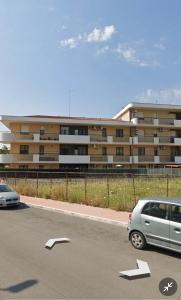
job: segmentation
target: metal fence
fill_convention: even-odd
[[[96,174],[94,173],[84,174],[84,176],[74,176],[78,174],[66,173],[63,177],[61,173],[56,172],[50,174],[45,172],[35,172],[32,174],[29,172],[22,172],[20,173],[16,172],[11,176],[10,176],[0,177],[11,186],[17,190],[20,194],[30,196],[57,200],[102,207],[108,207],[117,210],[131,210],[140,198],[149,197],[174,197],[181,198],[181,176],[169,175],[146,175],[124,174],[114,174],[104,173]],[[44,178],[46,174],[48,178]]]

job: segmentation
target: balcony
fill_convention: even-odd
[[[142,144],[146,143],[150,144],[155,143],[155,139],[154,136],[134,136],[133,139],[133,144],[140,144],[138,143]]]
[[[175,137],[174,140],[174,144],[177,145],[181,145],[181,138]]]
[[[90,162],[108,162],[108,156],[106,155],[92,155],[94,156],[90,156]]]
[[[174,122],[175,127],[181,127],[181,120],[179,119],[175,119]]]
[[[130,156],[113,155],[91,155],[90,158],[90,162],[93,163],[106,163],[110,164],[115,163],[130,163],[132,160]]]
[[[138,136],[138,143],[154,143],[154,137],[152,136]]]
[[[113,158],[113,162],[119,163],[128,162],[126,163],[131,163],[132,161],[131,156],[123,156],[117,155],[115,156],[114,154]]]
[[[32,163],[33,161],[33,154],[12,154],[12,162],[15,163],[21,162],[28,163]]]
[[[13,141],[14,139],[14,137],[12,133],[10,132],[0,132],[0,142],[5,143],[9,143]]]
[[[135,125],[141,124],[148,125],[152,125],[156,126],[163,125],[174,125],[176,127],[181,127],[181,121],[180,119],[168,118],[162,118],[146,117],[135,117],[131,119],[131,122]]]
[[[88,155],[59,155],[59,163],[70,164],[86,164],[90,163],[90,156]]]
[[[142,124],[149,125],[153,124],[153,118],[151,117],[140,117],[142,118],[138,117],[135,117],[131,119],[131,122],[135,125]]]
[[[103,142],[106,142],[107,144],[107,136],[97,135],[90,135],[90,142],[101,142],[99,143]]]
[[[39,140],[42,141],[59,141],[59,134],[57,133],[46,133],[42,134],[38,134],[39,136]]]
[[[39,157],[39,162],[57,162],[58,164],[59,160],[59,154],[40,154]]]
[[[180,164],[181,164],[181,156],[175,156],[175,163]]]
[[[148,156],[144,155],[146,156],[133,156],[133,163],[147,163],[164,164],[175,164],[173,163],[181,164],[181,156],[176,156],[174,157],[170,155],[166,155],[154,156],[152,155]]]
[[[59,143],[64,144],[69,144],[67,143],[74,144],[89,144],[90,142],[90,136],[88,135],[79,135],[73,134],[75,135],[65,134],[60,134],[59,137]]]
[[[156,144],[154,145],[161,144],[170,144],[175,143],[177,145],[181,145],[181,138],[177,138],[170,136],[162,136],[158,137],[150,136],[134,136],[133,139],[133,144]]]
[[[113,136],[113,142],[116,143],[121,143],[119,144],[126,143],[130,143],[131,141],[131,140],[130,136],[125,136],[121,137]]]
[[[156,157],[153,155],[148,155],[142,156],[134,155],[132,158],[132,162],[136,164],[141,163],[156,163],[157,161],[156,162]]]
[[[147,155],[143,156],[138,156],[138,162],[154,162],[154,156],[152,155],[145,156]]]
[[[175,162],[175,158],[170,155],[160,155],[159,158],[160,163],[174,163]]]
[[[168,136],[160,136],[159,139],[159,143],[166,143],[167,144],[175,142],[174,141],[174,137]]]
[[[12,155],[10,154],[0,154],[0,164],[10,164],[12,161]]]
[[[158,119],[159,125],[174,125],[174,119],[172,118],[160,118]]]

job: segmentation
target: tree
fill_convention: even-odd
[[[1,145],[0,150],[0,154],[9,154],[10,152],[10,151],[6,145]]]

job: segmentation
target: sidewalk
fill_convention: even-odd
[[[115,211],[111,209],[107,208],[103,208],[95,207],[79,204],[64,202],[54,200],[38,198],[26,196],[21,196],[21,202],[22,202],[30,206],[42,208],[42,209],[53,210],[62,213],[76,216],[93,220],[107,223],[116,225],[120,225],[126,227],[128,222],[129,217],[129,213],[127,212]]]

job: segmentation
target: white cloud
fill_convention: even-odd
[[[162,103],[179,104],[177,103],[181,101],[181,86],[176,87],[163,89],[152,89],[150,88],[140,94],[136,96],[136,99],[143,102],[157,102]]]
[[[70,38],[68,39],[67,39],[60,41],[60,47],[68,47],[72,49],[76,47],[77,45],[77,43],[75,39],[74,38]]]
[[[165,50],[166,48],[164,44],[160,42],[161,43],[156,43],[152,46],[155,48],[161,50]]]
[[[156,48],[160,50],[166,49],[165,48],[163,43],[164,41],[163,37],[159,42],[151,46],[152,51],[146,47],[145,40],[141,39],[136,41],[119,43],[117,46],[111,46],[110,43],[96,51],[96,55],[99,55],[107,53],[111,55],[117,55],[121,60],[126,62],[132,65],[142,68],[156,68],[160,66],[160,64],[157,59],[160,51],[153,51],[153,48]],[[64,39],[59,42],[60,47],[66,47],[72,49],[77,47],[78,45],[88,43],[88,44],[93,43],[101,44],[110,41],[112,37],[116,32],[115,25],[107,25],[101,28],[97,28],[95,27],[92,31],[88,32],[80,33],[76,36],[71,37]]]
[[[140,67],[158,67],[159,65],[159,64],[154,58],[154,60],[149,58],[149,59],[140,58],[140,55],[138,55],[138,50],[132,46],[130,46],[126,43],[125,43],[117,45],[117,48],[113,49],[113,52],[117,53],[120,58],[121,59],[127,62]],[[145,53],[143,53],[144,51],[139,50],[139,52],[142,52],[142,55],[145,56]]]
[[[110,50],[110,49],[109,45],[105,45],[107,46],[101,48],[97,50],[96,54],[99,55],[104,54]]]
[[[67,28],[67,26],[63,25],[61,27],[62,30],[66,30]]]
[[[79,34],[75,37],[73,37],[66,39],[60,41],[60,46],[63,47],[75,48],[80,42],[88,43],[103,42],[110,40],[112,36],[116,31],[114,25],[108,25],[110,26],[106,26],[103,28],[95,28],[89,33],[85,32],[84,34]]]
[[[87,38],[86,39],[87,42],[101,42],[109,40],[115,32],[115,28],[114,25],[109,25],[111,26],[106,26],[102,29],[94,28],[92,32],[88,34],[86,33]]]
[[[49,7],[49,11],[52,12],[56,11],[55,10],[55,7]]]

